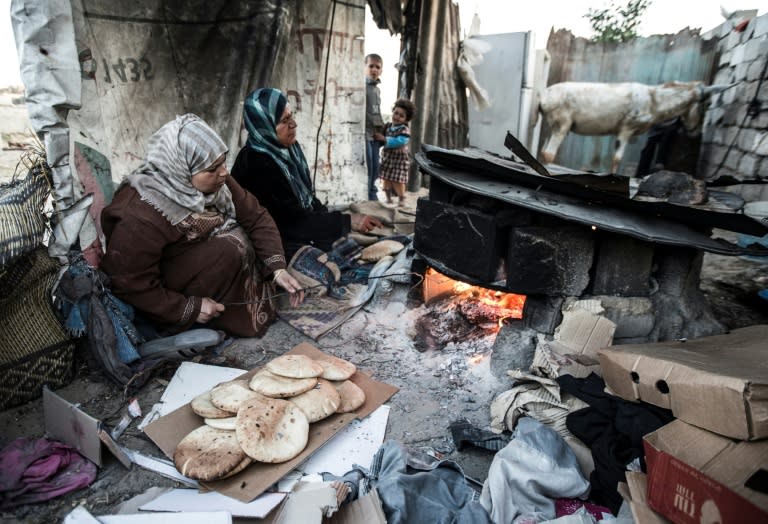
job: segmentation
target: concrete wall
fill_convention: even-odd
[[[760,181],[768,182],[768,80],[766,73],[766,62],[768,58],[768,14],[750,19],[732,18],[703,36],[716,39],[720,57],[715,70],[713,82],[722,84],[735,83],[734,87],[722,93],[712,104],[706,115],[698,170],[701,177],[711,180],[726,176],[733,177],[737,182]],[[758,184],[745,184],[730,188],[748,201],[768,200],[768,185]],[[753,114],[748,113],[748,109],[755,98],[757,111]]]

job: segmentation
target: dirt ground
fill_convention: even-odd
[[[388,293],[380,287],[371,302],[344,324],[318,341],[312,341],[280,320],[260,339],[238,339],[217,353],[209,353],[195,359],[202,363],[252,369],[287,351],[300,342],[310,342],[324,351],[349,360],[379,380],[401,388],[388,403],[391,408],[385,439],[395,439],[409,446],[429,448],[461,464],[466,475],[484,481],[493,456],[492,452],[474,448],[454,449],[448,426],[451,421],[462,417],[483,428],[490,423],[489,405],[494,396],[510,387],[511,383],[497,379],[489,368],[493,336],[451,343],[441,349],[425,349],[416,345],[416,321],[427,311],[423,303],[410,297],[408,285],[398,284]],[[113,514],[121,503],[155,486],[177,486],[175,482],[134,465],[128,470],[110,456],[89,487],[42,504],[22,506],[10,512],[0,513],[0,522],[58,523],[73,509],[82,502],[93,515]],[[701,288],[709,300],[718,319],[729,329],[768,322],[768,304],[757,297],[757,291],[768,287],[768,262],[707,254],[704,260]],[[76,379],[56,392],[108,425],[115,425],[121,418],[126,402],[122,389],[106,381],[97,373],[90,371],[82,359],[78,359]],[[44,436],[42,401],[38,400],[0,413],[0,448],[17,437],[36,438]],[[24,142],[24,126],[0,127],[3,147],[9,149],[0,156],[0,181],[9,177],[21,153],[10,143]],[[144,414],[158,401],[177,365],[169,364],[154,375],[136,396]],[[159,457],[163,454],[138,428],[136,419],[120,438],[119,444],[145,454]],[[23,120],[24,107],[11,104],[14,93],[0,93],[0,123]],[[409,204],[413,206],[415,195],[409,195]]]

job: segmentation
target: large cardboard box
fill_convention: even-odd
[[[686,422],[722,435],[743,440],[752,440],[768,437],[768,325],[758,325],[731,331],[727,334],[682,341],[614,346],[599,350],[598,356],[606,384],[614,394],[628,400],[641,400],[671,410],[676,417]]]
[[[207,488],[245,502],[252,501],[286,474],[304,461],[336,434],[356,418],[363,419],[389,399],[399,388],[374,380],[359,370],[350,380],[362,388],[366,395],[366,402],[353,413],[338,414],[311,424],[308,443],[303,452],[293,459],[284,463],[272,464],[256,462],[238,474],[222,480],[200,483]],[[172,458],[177,444],[190,432],[203,424],[203,419],[194,413],[188,403],[180,408],[146,426],[145,432],[168,457]],[[285,354],[302,354],[312,357],[323,356],[322,351],[307,343],[301,343]],[[249,377],[258,372],[257,367],[242,376]]]
[[[644,445],[648,470],[647,496],[650,507],[677,524],[694,524],[711,523],[730,524],[763,523],[768,522],[768,441],[751,442],[735,441],[677,420],[644,437]]]

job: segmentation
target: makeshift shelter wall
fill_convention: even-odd
[[[658,84],[670,81],[690,81],[699,80],[710,83],[718,57],[715,40],[704,38],[695,31],[685,29],[674,35],[658,35],[635,39],[625,43],[597,42],[574,36],[567,29],[550,33],[547,48],[551,58],[548,85],[566,81],[603,82],[638,82],[646,84]],[[610,171],[614,150],[615,136],[600,137],[584,136],[569,133],[559,149],[555,162],[568,167],[581,170]],[[648,134],[644,134],[632,139],[628,145],[618,171],[633,175]],[[542,138],[548,136],[549,129],[542,130]]]
[[[363,135],[364,95],[361,71],[365,0],[349,2],[317,1],[169,0],[160,4],[147,0],[125,3],[96,0],[13,0],[11,12],[30,114],[34,128],[43,138],[56,179],[55,196],[64,215],[78,203],[77,219],[67,222],[50,251],[61,256],[77,238],[84,252],[98,244],[98,216],[112,186],[138,166],[144,157],[147,139],[158,127],[180,113],[195,112],[220,133],[230,148],[230,165],[242,143],[242,100],[254,88],[270,85],[287,89],[299,111],[299,139],[312,166],[318,141],[324,162],[318,170],[318,194],[334,204],[363,198],[366,191]],[[326,86],[336,105],[322,104]],[[79,198],[89,193],[105,193],[93,201]],[[332,24],[333,36],[327,39]]]

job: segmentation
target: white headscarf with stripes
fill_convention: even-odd
[[[192,213],[201,213],[213,207],[226,217],[225,223],[218,230],[227,229],[235,225],[235,211],[230,190],[225,184],[216,193],[204,194],[191,184],[192,175],[211,166],[216,160],[229,150],[221,138],[204,121],[194,114],[189,113],[178,117],[164,125],[149,138],[147,155],[145,162],[125,179],[136,190],[142,199],[156,209],[175,226]]]

